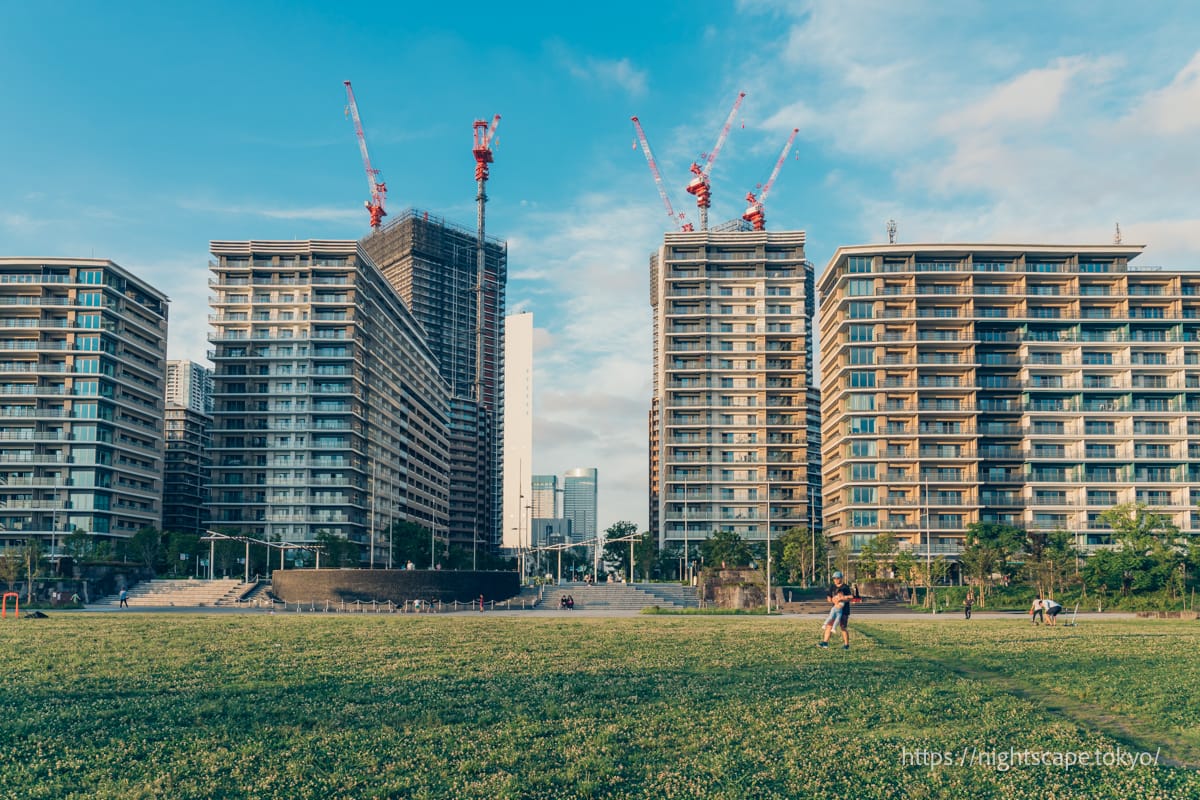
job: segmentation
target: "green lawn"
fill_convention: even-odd
[[[490,615],[426,617],[391,616],[118,614],[58,613],[46,619],[0,622],[4,674],[0,689],[0,798],[692,798],[1061,797],[1164,798],[1200,796],[1198,724],[1200,623],[1089,620],[1076,628],[1036,629],[1021,620],[856,620],[853,650],[814,648],[818,620],[743,617],[527,618]],[[910,763],[916,752],[1113,751],[1162,750],[1159,766],[1115,767],[924,765]]]

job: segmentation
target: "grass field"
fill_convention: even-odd
[[[742,617],[540,618],[491,615],[433,617],[285,615],[62,614],[43,619],[0,623],[4,672],[0,690],[0,798],[795,798],[1047,797],[1175,798],[1200,796],[1199,624],[1168,621],[1088,621],[1076,628],[1038,629],[1020,620],[855,620],[852,650],[814,648],[818,620]],[[1114,755],[1118,750],[1160,752],[1158,765],[1114,766],[931,764],[931,760],[1000,758],[1010,751]]]

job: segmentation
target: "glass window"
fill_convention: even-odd
[[[847,317],[851,319],[870,319],[874,317],[874,302],[851,302],[848,305]]]
[[[876,406],[876,399],[874,394],[851,394],[848,399],[848,409],[854,411],[866,411],[875,410]]]
[[[852,417],[849,423],[849,434],[871,434],[875,433],[875,418],[871,417]]]
[[[854,324],[849,326],[848,334],[850,342],[865,342],[874,341],[874,325]]]
[[[849,373],[849,385],[854,388],[868,388],[876,386],[876,377],[874,371],[853,371]]]
[[[848,271],[851,273],[870,273],[872,265],[872,257],[853,256],[848,258]]]
[[[867,296],[869,297],[874,295],[874,279],[853,279],[848,282],[847,289],[848,296]]]
[[[875,457],[877,454],[877,443],[873,440],[852,440],[850,446],[850,453],[851,457]]]
[[[876,465],[873,463],[859,463],[851,465],[851,480],[876,480]],[[872,496],[870,500],[856,500],[856,502],[875,502],[874,492],[874,488],[871,488]]]
[[[849,363],[852,365],[870,365],[875,363],[875,351],[874,347],[851,347],[849,350]]]

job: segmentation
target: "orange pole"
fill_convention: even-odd
[[[6,592],[0,602],[0,618],[7,617],[7,601],[10,596],[14,599],[14,617],[19,619],[19,594],[15,592]]]

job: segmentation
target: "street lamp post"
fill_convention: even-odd
[[[688,483],[685,479],[684,484],[683,515],[684,531],[684,563],[687,573],[684,577],[686,585],[690,585],[689,535],[688,514]]]
[[[771,526],[770,515],[771,483],[769,478],[766,483],[766,532],[767,550],[766,583],[767,590],[766,601],[766,614],[771,614],[771,565]]]

